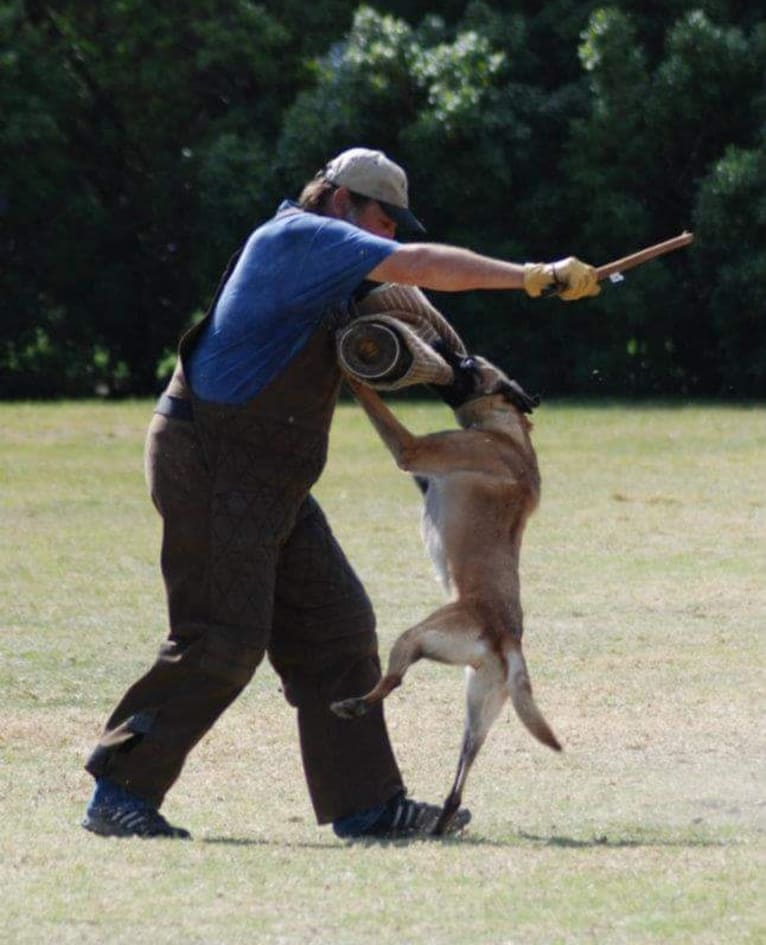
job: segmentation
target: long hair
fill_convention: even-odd
[[[307,211],[322,214],[326,212],[327,205],[333,193],[338,189],[336,184],[329,181],[321,172],[305,185],[298,200],[299,207]],[[350,198],[354,209],[361,210],[373,199],[350,191]]]

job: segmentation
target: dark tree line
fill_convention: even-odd
[[[382,148],[409,169],[414,208],[428,226],[430,238],[521,261],[554,258],[572,252],[597,264],[691,228],[697,235],[692,249],[644,266],[594,300],[576,305],[526,300],[522,293],[473,293],[435,298],[473,347],[497,359],[526,384],[547,394],[763,397],[766,392],[766,21],[754,4],[724,0],[634,2],[396,2],[363,7],[341,0],[147,2],[143,0],[0,0],[0,397],[152,393],[162,380],[179,334],[203,309],[232,250],[286,196],[293,196],[328,156],[354,143]]]

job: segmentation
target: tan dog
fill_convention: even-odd
[[[483,358],[472,359],[474,379],[469,399],[454,411],[462,429],[421,436],[412,435],[395,417],[375,392],[355,381],[348,382],[401,469],[415,475],[425,493],[422,537],[452,600],[398,638],[392,649],[386,673],[368,694],[332,704],[333,711],[344,718],[358,717],[400,685],[409,666],[422,657],[467,667],[467,715],[457,774],[434,833],[442,834],[459,807],[467,775],[491,727],[509,696],[521,721],[538,740],[558,751],[559,743],[534,702],[521,644],[523,628],[519,578],[519,554],[525,523],[539,501],[540,482],[537,459],[530,437],[531,424],[525,415],[534,404],[517,384]]]

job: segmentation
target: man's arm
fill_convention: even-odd
[[[481,289],[525,289],[530,296],[537,297],[549,285],[560,286],[560,297],[569,300],[599,293],[595,269],[572,257],[552,264],[519,264],[481,255],[466,249],[437,243],[413,243],[401,246],[369,273],[368,278],[374,281],[415,285],[421,288],[447,292]]]
[[[400,246],[368,275],[374,281],[416,285],[422,288],[441,291],[461,291],[477,289],[523,289],[524,267],[514,263],[510,263],[484,256],[462,248],[433,243],[412,243]]]

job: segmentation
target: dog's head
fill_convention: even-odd
[[[448,349],[446,345],[441,348],[434,345],[453,370],[454,381],[449,385],[434,387],[445,402],[455,410],[470,402],[483,398],[499,395],[505,403],[526,414],[531,413],[540,402],[538,397],[528,395],[517,382],[511,379],[499,368],[481,356],[462,356]]]
[[[474,391],[469,399],[474,400],[480,397],[486,397],[500,395],[504,401],[523,413],[530,414],[540,403],[540,397],[529,395],[518,382],[508,377],[501,369],[482,357],[476,356],[473,359],[478,374]]]

